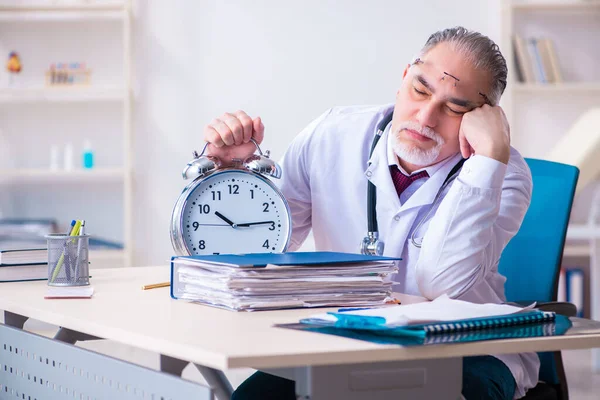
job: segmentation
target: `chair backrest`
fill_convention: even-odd
[[[557,295],[558,281],[567,228],[579,172],[574,166],[536,159],[525,159],[532,173],[533,187],[531,203],[520,229],[503,251],[499,265],[499,272],[506,277],[505,292],[507,301],[556,301]],[[566,392],[566,383],[560,353],[539,353],[541,365],[540,372],[540,380],[558,386],[563,385]]]
[[[525,159],[532,173],[533,187],[531,203],[520,229],[503,251],[499,265],[499,272],[506,277],[505,292],[507,301],[531,300],[536,301],[556,301],[559,273],[569,219],[579,172],[578,168],[570,165],[535,159]]]

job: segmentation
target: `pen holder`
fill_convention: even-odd
[[[61,234],[51,234],[46,236],[48,251],[48,285],[53,286],[82,286],[89,285],[89,264],[88,260],[89,246],[89,235],[72,236]]]

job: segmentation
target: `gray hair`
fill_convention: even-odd
[[[508,71],[506,61],[497,44],[493,42],[490,38],[480,33],[459,26],[439,31],[431,35],[421,50],[420,55],[424,55],[439,43],[447,42],[466,57],[469,62],[473,65],[475,69],[482,69],[489,72],[492,78],[491,93],[486,94],[493,105],[498,104],[507,84],[507,77]]]

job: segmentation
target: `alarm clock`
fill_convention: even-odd
[[[269,179],[281,177],[281,167],[270,159],[268,150],[264,155],[258,144],[252,139],[257,152],[245,160],[232,160],[232,165],[223,168],[219,158],[203,155],[209,143],[207,143],[199,156],[194,150],[194,159],[187,164],[182,173],[184,179],[194,179],[182,191],[173,209],[170,230],[171,241],[176,255],[236,254],[282,252],[287,249],[291,235],[291,215],[288,203],[281,192]]]

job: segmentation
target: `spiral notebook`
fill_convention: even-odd
[[[555,313],[533,310],[525,312],[507,315],[490,317],[484,317],[461,320],[392,327],[371,322],[360,316],[350,315],[345,315],[342,313],[331,313],[339,319],[329,326],[336,328],[375,331],[380,334],[391,336],[412,336],[419,337],[432,336],[437,334],[458,333],[508,327],[512,327],[520,325],[540,323],[553,321],[555,318]],[[308,319],[300,321],[302,323],[319,323],[313,320]]]
[[[427,335],[390,335],[385,331],[362,330],[354,329],[342,329],[328,326],[306,323],[278,324],[277,327],[331,335],[366,341],[379,344],[409,346],[444,344],[461,343],[481,341],[552,336],[563,335],[572,328],[572,324],[566,316],[556,315],[554,321],[538,323],[531,323],[513,326],[506,326],[497,328],[445,333],[441,332]],[[600,331],[600,327],[596,326],[595,332]]]
[[[524,308],[503,304],[477,304],[451,299],[445,295],[433,301],[421,303],[372,309],[339,310],[302,319],[300,323],[336,328],[369,331],[388,336],[406,336],[423,337],[443,333],[453,333],[484,330],[547,322],[555,320],[555,314],[551,312],[544,312],[532,309],[533,305]]]

